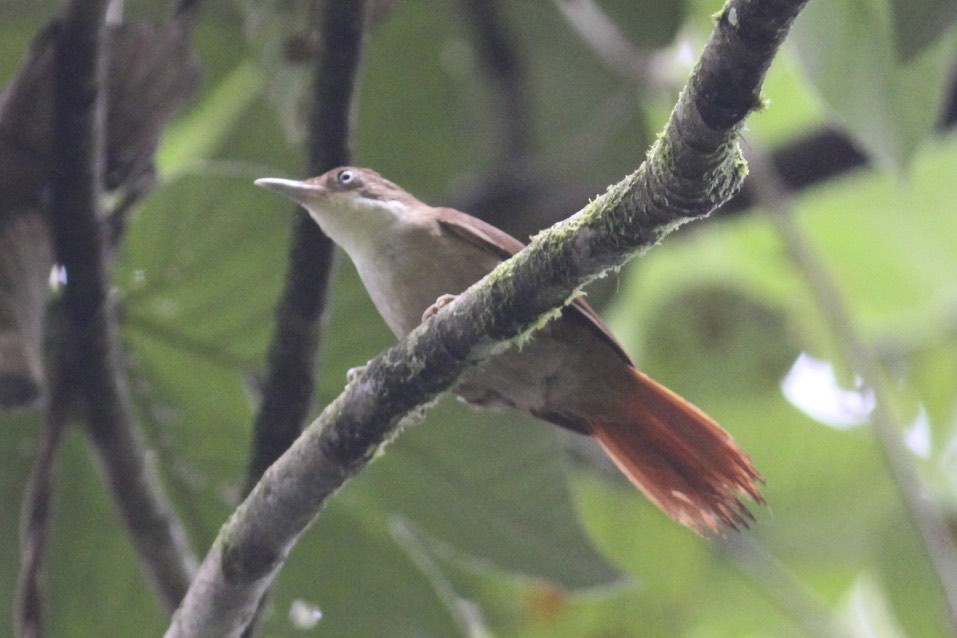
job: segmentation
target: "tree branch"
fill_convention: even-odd
[[[285,284],[276,313],[276,326],[267,356],[268,366],[261,403],[254,424],[253,438],[244,491],[247,495],[266,471],[297,439],[306,420],[317,381],[315,369],[327,306],[328,288],[334,264],[334,244],[301,208],[297,207]],[[349,137],[365,27],[365,0],[341,0],[323,5],[318,24],[319,40],[314,67],[312,111],[309,118],[308,175],[318,175],[336,166],[350,163]],[[255,633],[265,596],[242,634],[247,637]]]
[[[276,314],[276,328],[268,352],[268,368],[264,384],[263,398],[256,416],[252,446],[244,493],[248,493],[266,470],[298,437],[312,403],[313,390],[316,384],[315,366],[321,334],[321,322],[325,313],[328,284],[333,263],[334,246],[303,209],[297,208],[285,284]],[[350,161],[349,136],[364,30],[364,0],[327,2],[321,14],[319,48],[316,59],[313,83],[314,100],[309,125],[308,174],[317,175]]]
[[[364,468],[384,442],[396,435],[406,417],[447,389],[466,368],[538,326],[574,296],[581,286],[654,244],[681,223],[705,215],[732,196],[747,172],[736,141],[743,118],[759,104],[759,90],[767,68],[805,0],[736,0],[726,5],[703,55],[664,132],[638,171],[613,187],[568,221],[536,237],[528,248],[506,262],[398,344],[370,362],[361,376],[347,387],[273,466],[223,527],[165,636],[237,636],[278,572],[290,550],[330,496],[349,478]]]
[[[52,219],[54,243],[58,260],[64,267],[68,277],[62,301],[76,355],[84,372],[75,379],[85,408],[90,438],[145,568],[167,608],[174,609],[185,590],[196,565],[184,531],[163,494],[132,415],[132,409],[121,358],[117,329],[108,295],[105,232],[98,216],[104,172],[104,123],[105,109],[104,44],[106,0],[76,0],[66,3],[55,53]]]
[[[54,99],[55,47],[61,29],[55,21],[37,35],[16,75],[0,95],[0,409],[26,407],[42,398],[43,320],[49,291],[48,280],[53,264],[49,192],[54,160]],[[104,180],[108,189],[123,191],[123,202],[110,216],[111,224],[117,231],[123,227],[125,211],[153,186],[153,158],[159,137],[170,117],[192,94],[198,82],[198,66],[192,59],[183,21],[163,26],[148,22],[114,25],[106,33],[109,52],[106,164]],[[120,232],[115,232],[110,243],[117,243]]]

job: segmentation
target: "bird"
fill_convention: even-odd
[[[696,406],[638,370],[595,311],[579,296],[519,347],[514,345],[465,371],[452,391],[469,405],[486,408],[510,407],[574,432],[593,437],[622,473],[669,517],[702,535],[719,534],[747,527],[754,519],[742,497],[764,504],[759,485],[764,482],[749,457],[726,430]],[[524,247],[520,241],[492,225],[453,208],[429,206],[370,168],[343,166],[304,181],[275,178],[256,179],[255,184],[292,199],[304,208],[324,233],[347,253],[379,314],[398,339],[405,336],[436,310],[436,303],[460,293]]]

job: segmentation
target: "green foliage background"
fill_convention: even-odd
[[[711,544],[666,519],[577,441],[566,441],[546,426],[508,414],[481,414],[446,400],[389,447],[367,472],[345,487],[294,551],[278,582],[264,635],[582,637],[683,636],[946,635],[941,592],[867,425],[837,430],[814,420],[783,399],[779,383],[801,351],[834,363],[844,386],[853,387],[853,376],[836,357],[830,332],[763,210],[694,225],[616,275],[603,313],[641,368],[713,413],[749,451],[766,478],[767,509],[760,509],[752,532]],[[278,45],[300,18],[298,3],[207,2],[195,40],[206,74],[201,95],[168,132],[159,160],[161,184],[138,210],[115,270],[128,363],[139,416],[197,550],[203,552],[237,501],[255,404],[255,375],[261,369],[283,272],[292,208],[251,184],[259,176],[301,176],[303,160],[295,118],[309,69],[283,66]],[[800,227],[822,256],[866,341],[883,361],[903,423],[926,419],[929,448],[912,458],[933,499],[955,525],[957,431],[957,139],[932,132],[955,58],[954,10],[946,2],[812,1],[764,87],[769,107],[748,120],[748,140],[771,147],[831,121],[849,132],[880,168],[863,170],[798,195],[794,203]],[[370,34],[365,57],[355,137],[356,163],[374,167],[428,202],[446,204],[498,160],[487,93],[464,15],[455,1],[408,0]],[[599,191],[637,166],[689,70],[678,65],[666,90],[650,93],[626,84],[575,36],[550,2],[502,3],[525,63],[532,111],[532,158],[559,183],[573,179]],[[63,454],[49,583],[52,637],[159,635],[166,625],[77,431]],[[347,369],[363,363],[392,341],[346,260],[340,258],[322,352],[318,408],[341,391]],[[17,568],[18,506],[34,455],[38,414],[0,414],[0,599],[12,602]],[[635,46],[701,49],[718,3],[609,0],[600,3]],[[34,32],[54,13],[56,2],[0,3],[0,78],[10,77]],[[287,615],[294,600],[322,610],[314,629],[296,628]],[[130,16],[157,11],[156,3],[130,3]],[[0,627],[10,627],[10,604],[2,604]]]

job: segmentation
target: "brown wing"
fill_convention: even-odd
[[[482,250],[486,251],[501,260],[506,260],[523,249],[525,245],[507,233],[484,221],[451,208],[439,208],[439,225],[446,231]],[[563,312],[563,317],[581,323],[608,344],[629,366],[633,366],[629,357],[593,308],[581,297],[576,297]]]
[[[476,247],[492,254],[503,260],[509,258],[524,248],[524,244],[507,233],[484,221],[451,208],[440,208],[436,210],[439,215],[439,225],[445,230]]]

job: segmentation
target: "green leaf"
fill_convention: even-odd
[[[312,37],[307,23],[314,19],[303,4],[271,0],[267,2],[255,2],[245,1],[240,3],[245,14],[245,36],[252,45],[263,74],[265,93],[278,113],[285,140],[292,143],[302,143],[306,137],[306,120],[309,110],[307,101],[309,96],[311,57],[308,53],[301,59],[291,59],[290,54],[293,42],[307,41]]]
[[[658,2],[654,0],[604,0],[596,3],[607,12],[609,18],[626,34],[634,39],[634,45],[648,54],[652,49],[666,46],[672,43],[687,14],[686,1],[678,0],[670,2]]]
[[[382,526],[369,525],[364,505],[345,498],[349,503],[337,502],[327,509],[292,552],[287,565],[279,576],[263,635],[294,635],[288,615],[293,601],[302,601],[318,608],[322,615],[316,627],[317,634],[347,638],[365,638],[370,636],[423,637],[439,638],[465,635],[433,584]]]
[[[957,258],[951,248],[957,240],[957,226],[952,221],[953,175],[957,168],[957,148],[952,144],[934,144],[917,155],[906,189],[891,174],[861,173],[808,192],[794,202],[801,228],[824,259],[867,339],[890,344],[921,344],[949,330],[957,288]],[[682,302],[673,298],[702,287],[742,292],[774,312],[786,312],[788,329],[804,339],[804,347],[820,352],[827,350],[827,337],[815,303],[790,263],[769,221],[758,214],[746,218],[724,221],[667,242],[647,254],[636,268],[624,276],[614,307],[608,311],[609,322],[619,338],[641,361],[653,346],[647,343],[647,332],[657,316],[669,317],[668,304]],[[693,355],[695,337],[688,337],[687,352],[677,354],[676,362]],[[655,363],[667,370],[669,362],[665,353]],[[686,305],[685,316],[693,322],[695,309]],[[677,370],[665,372],[677,379],[685,377]]]
[[[406,432],[359,481],[365,497],[387,517],[400,514],[456,553],[488,567],[547,581],[566,589],[594,587],[617,581],[621,575],[597,554],[578,523],[577,511],[567,488],[563,459],[565,454],[549,426],[508,413],[482,414],[448,403],[430,411],[425,423]]]
[[[118,280],[126,290],[124,302],[127,326],[143,335],[194,350],[227,365],[257,362],[271,326],[271,314],[280,284],[288,217],[276,212],[276,203],[248,180],[207,174],[185,177],[162,187],[140,212],[130,231]]]
[[[933,45],[952,29],[957,19],[957,4],[952,0],[889,0],[892,12],[894,31],[899,59],[906,62]]]
[[[946,636],[950,633],[945,622],[946,610],[942,589],[925,552],[918,533],[910,521],[895,517],[887,521],[880,532],[877,556],[881,584],[884,588],[889,606],[907,636]]]
[[[262,79],[258,69],[249,62],[243,62],[237,66],[186,116],[178,120],[168,129],[161,149],[157,156],[157,166],[161,175],[169,179],[198,161],[209,157],[212,153],[232,131],[252,100],[259,95]]]
[[[908,166],[917,148],[929,133],[939,113],[946,88],[953,48],[942,43],[905,62],[900,61],[895,54],[895,44],[887,0],[831,0],[827,2],[810,3],[795,23],[791,36],[807,75],[836,120],[858,141],[875,162],[886,169],[901,171]]]
[[[866,426],[839,432],[800,413],[780,396],[780,366],[768,366],[765,379],[754,376],[763,361],[773,361],[798,347],[828,353],[828,332],[801,278],[794,271],[769,221],[757,210],[750,216],[702,227],[662,243],[622,278],[619,295],[609,314],[613,327],[644,369],[700,405],[726,427],[751,456],[767,482],[764,492],[769,508],[756,507],[754,533],[817,604],[834,613],[863,570],[882,573],[875,599],[860,598],[861,613],[878,613],[879,600],[890,601],[890,615],[911,635],[942,635],[939,597],[924,558],[915,559],[920,544],[873,438]],[[891,175],[864,171],[804,194],[793,201],[798,224],[825,263],[866,342],[887,360],[898,384],[912,385],[931,422],[932,448],[929,460],[913,459],[946,512],[953,492],[953,316],[957,287],[952,206],[957,147],[949,140],[925,146],[915,157],[906,189]],[[657,514],[643,503],[628,504],[627,495],[601,496],[601,485],[583,488],[583,516],[599,547],[641,580],[664,611],[700,586],[713,606],[692,619],[674,615],[678,633],[693,633],[693,625],[718,635],[745,635],[747,620],[731,621],[727,605],[763,609],[747,599],[748,586],[708,571],[708,558],[686,547],[679,533],[657,526]],[[755,632],[766,630],[782,619],[772,614]],[[762,600],[778,590],[764,582]],[[913,583],[912,593],[899,592]]]
[[[726,398],[734,396],[747,397],[775,390],[800,351],[800,347],[789,333],[787,315],[781,308],[726,284],[706,284],[679,291],[659,308],[647,327],[646,345],[642,365],[657,372],[660,381],[670,386],[683,387],[705,386],[698,395],[713,394]]]
[[[50,614],[49,635],[65,638],[77,638],[101,634],[107,626],[115,636],[158,635],[165,629],[167,619],[139,565],[125,526],[108,491],[94,467],[82,428],[76,428],[64,446],[55,502],[55,524],[48,561],[48,583]],[[91,614],[91,606],[97,609]]]

